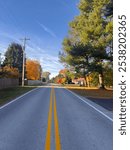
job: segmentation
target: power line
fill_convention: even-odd
[[[25,52],[26,42],[31,39],[25,37],[24,39],[20,39],[23,41],[23,49],[22,47],[23,51],[23,59],[22,72],[22,88],[24,86],[24,82],[25,72]]]

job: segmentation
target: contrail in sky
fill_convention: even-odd
[[[42,29],[43,27],[43,30],[52,36],[52,37],[57,38],[56,34],[47,27],[39,22],[37,22],[41,27]]]

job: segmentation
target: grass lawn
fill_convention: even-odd
[[[0,90],[0,105],[2,105],[6,103],[19,96],[35,88],[36,87],[11,87],[13,88],[9,88]]]
[[[112,99],[113,95],[113,90],[109,90],[95,89],[76,89],[72,88],[74,89],[67,88],[70,90],[82,96],[90,98],[105,99]]]

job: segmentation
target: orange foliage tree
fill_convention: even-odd
[[[18,68],[14,68],[9,66],[6,66],[0,69],[0,75],[1,79],[2,77],[11,78],[18,78],[19,74]]]
[[[28,59],[26,62],[26,73],[27,79],[32,80],[39,80],[41,77],[41,71],[42,73],[41,69],[42,71],[40,63],[38,61],[34,60],[32,60]]]

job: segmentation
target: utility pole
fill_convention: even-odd
[[[26,41],[29,40],[31,40],[25,37],[24,39],[20,39],[23,41],[23,49],[22,47],[23,51],[23,59],[22,72],[22,87],[24,87],[24,83],[25,71],[25,53]]]

